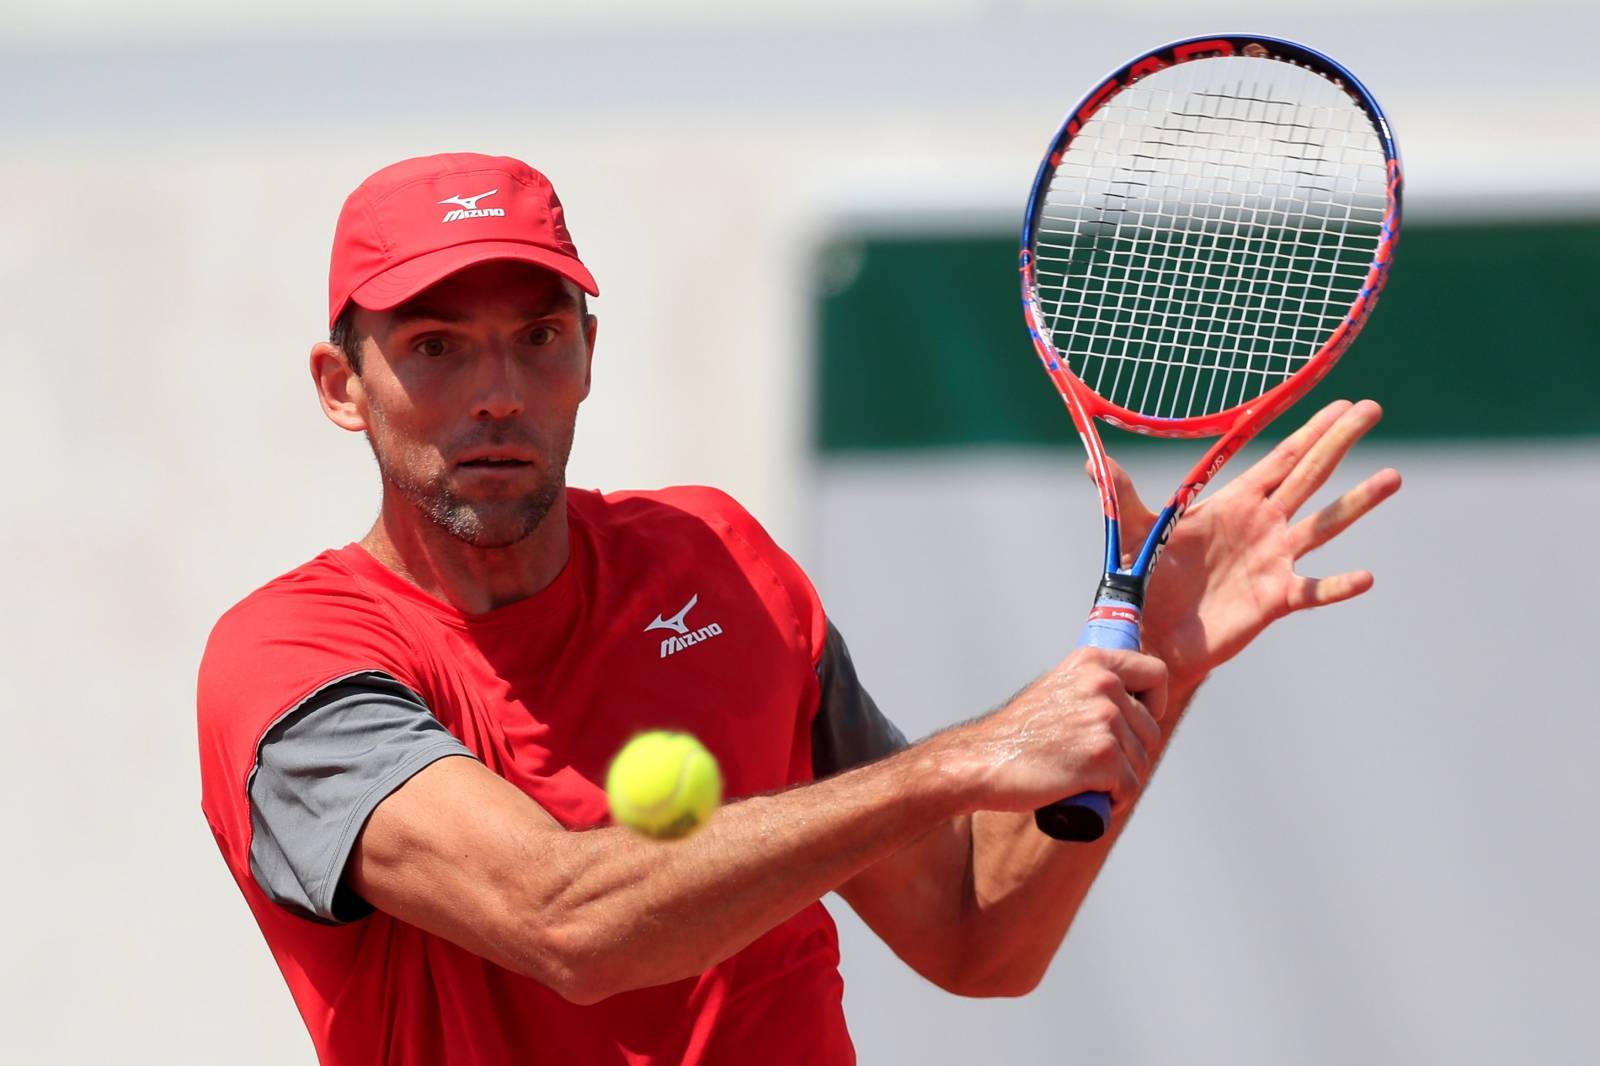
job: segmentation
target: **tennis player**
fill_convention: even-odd
[[[855,1061],[842,1012],[836,931],[819,898],[835,889],[910,967],[954,994],[1020,996],[1040,980],[1113,843],[1062,845],[1034,829],[1032,810],[1070,793],[1108,791],[1121,827],[1198,684],[1278,616],[1356,596],[1372,583],[1365,571],[1316,581],[1295,575],[1296,558],[1339,533],[1398,487],[1398,474],[1383,470],[1310,519],[1291,518],[1380,415],[1373,403],[1332,405],[1181,524],[1157,578],[1145,632],[1149,654],[1078,649],[997,711],[910,745],[860,686],[847,649],[803,572],[733,499],[708,487],[603,494],[567,487],[564,472],[595,349],[594,279],[579,258],[548,180],[516,159],[459,154],[407,160],[375,173],[349,197],[336,225],[330,277],[330,341],[314,345],[309,360],[323,410],[338,427],[367,434],[381,477],[380,516],[360,541],[326,552],[250,594],[215,625],[200,670],[198,704],[204,814],[326,1064],[840,1064]],[[608,760],[635,731],[689,729],[721,760],[732,800],[700,834],[669,846],[608,826],[601,782]],[[1122,484],[1131,544],[1152,516]]]

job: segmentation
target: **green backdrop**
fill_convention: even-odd
[[[1364,333],[1332,374],[1301,403],[1302,411],[1338,396],[1377,398],[1387,410],[1379,435],[1395,438],[1501,438],[1600,435],[1600,221],[1406,224],[1388,287]],[[815,441],[824,453],[961,445],[1004,444],[1077,446],[1070,420],[1037,362],[1021,319],[1014,235],[842,235],[825,249],[820,269]],[[1291,412],[1278,423],[1290,428],[1299,421]]]

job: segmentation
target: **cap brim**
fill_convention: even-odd
[[[598,288],[591,274],[578,259],[539,246],[520,242],[500,241],[482,241],[453,246],[424,254],[397,265],[370,279],[352,292],[350,299],[363,308],[379,311],[393,308],[454,273],[479,263],[508,260],[524,262],[550,270],[574,282],[591,296],[598,296]]]

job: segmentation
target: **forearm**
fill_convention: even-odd
[[[1295,573],[1296,561],[1340,534],[1401,487],[1398,472],[1382,470],[1312,515],[1295,519],[1296,512],[1319,490],[1352,447],[1377,421],[1382,411],[1368,400],[1353,406],[1340,401],[1325,408],[1246,472],[1193,508],[1173,532],[1145,600],[1142,647],[1168,665],[1169,703],[1157,746],[1148,750],[1159,759],[1204,675],[1234,657],[1276,618],[1358,596],[1373,585],[1369,571],[1353,571],[1315,580]],[[975,813],[965,835],[971,846],[962,850],[972,890],[958,906],[969,941],[979,946],[992,988],[1024,989],[1044,971],[1132,811],[1118,811],[1107,837],[1091,845],[1057,845],[1036,832],[1028,818],[996,813]],[[1124,543],[1140,543],[1157,517],[1142,504],[1125,470],[1111,462]]]
[[[883,761],[818,783],[727,804],[698,834],[681,841],[655,843],[620,827],[568,832],[512,784],[469,758],[442,759],[420,772],[377,807],[358,841],[346,874],[349,885],[373,906],[552,988],[574,1002],[591,1002],[628,990],[700,974],[878,860],[967,809],[969,793],[926,744]]]
[[[972,894],[968,813],[977,809],[1025,812],[1062,795],[1093,788],[1119,796],[1136,795],[1148,748],[1158,743],[1167,672],[1158,660],[1130,652],[1080,649],[999,710],[877,762],[817,783],[730,804],[693,838],[673,843],[649,842],[618,828],[569,833],[516,786],[470,758],[440,759],[388,796],[369,817],[346,869],[346,884],[380,910],[544,983],[569,999],[587,1003],[626,990],[695,975],[732,954],[828,891],[839,887],[898,951],[955,980],[964,967],[960,935],[927,953],[912,943],[930,930],[958,926]],[[988,885],[1037,861],[1024,857],[984,868]],[[993,906],[1004,909],[1010,892],[993,896]],[[1134,700],[1132,692],[1146,693],[1153,710]]]
[[[529,913],[561,916],[592,933],[581,942],[597,944],[582,966],[603,988],[640,987],[699,973],[742,947],[807,904],[857,878],[885,877],[903,919],[912,911],[930,916],[914,943],[895,948],[924,975],[967,994],[1012,994],[1036,982],[1057,949],[1130,813],[1124,810],[1103,839],[1090,845],[1065,845],[1038,832],[1031,813],[968,812],[968,777],[948,734],[876,763],[818,783],[729,805],[700,833],[680,843],[654,846],[616,828],[571,835],[542,880],[547,895]],[[961,857],[949,877],[905,878],[890,859],[918,849]],[[1170,699],[1162,728],[1163,751],[1197,686],[1190,685]]]
[[[1038,831],[1031,814],[979,811],[971,816],[971,894],[966,904],[965,937],[970,947],[967,953],[978,975],[974,985],[993,994],[1018,994],[1034,987],[1054,956],[1133,810],[1120,811],[1103,838],[1092,843],[1063,844]],[[1158,763],[1197,688],[1198,682],[1172,692],[1162,727],[1161,750],[1155,753]]]
[[[915,748],[886,761],[817,783],[726,805],[701,832],[683,841],[663,844],[644,840],[622,828],[544,837],[522,887],[524,913],[534,944],[555,941],[565,948],[577,999],[595,999],[631,988],[660,984],[703,972],[861,871],[959,812],[958,790]]]

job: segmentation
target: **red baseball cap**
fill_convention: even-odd
[[[564,221],[562,207],[547,177],[519,160],[471,153],[454,153],[408,159],[383,168],[366,179],[345,201],[336,226],[329,278],[329,329],[350,301],[370,310],[388,310],[461,269],[490,260],[519,260],[549,269],[575,282],[590,295],[598,296],[597,284],[578,256]]]

